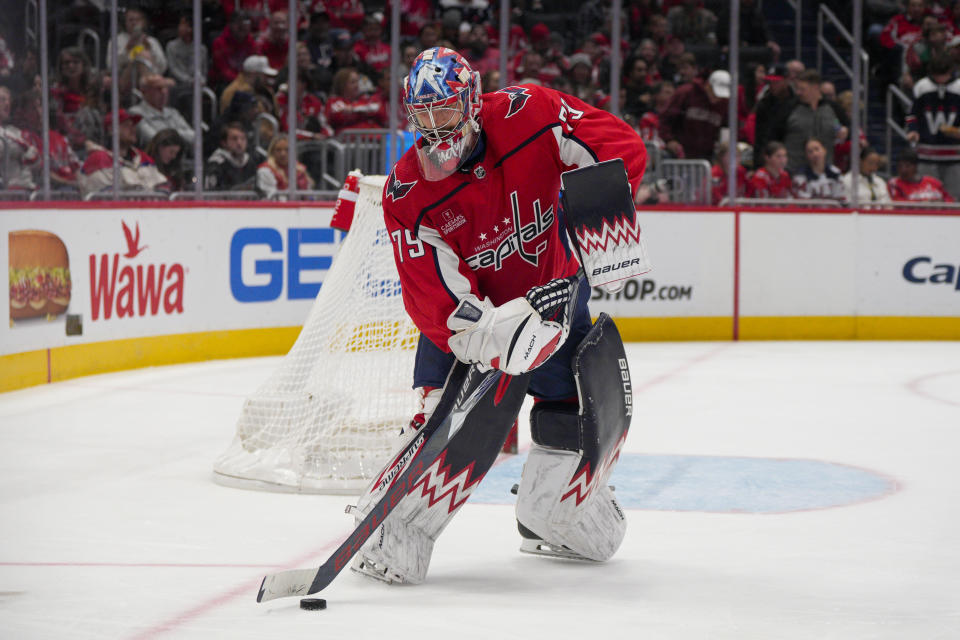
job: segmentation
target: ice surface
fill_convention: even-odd
[[[614,483],[629,517],[628,535],[617,557],[600,566],[521,555],[508,490],[519,475],[518,459],[504,461],[441,536],[424,586],[392,588],[346,572],[320,595],[328,600],[327,611],[300,611],[297,597],[256,604],[259,581],[264,573],[319,564],[352,527],[341,497],[272,494],[225,488],[210,481],[211,463],[230,441],[243,398],[255,389],[277,362],[271,358],[213,362],[96,376],[0,395],[0,638],[445,638],[548,639],[563,638],[959,638],[960,625],[960,342],[754,342],[629,344],[637,412]],[[521,428],[521,448],[530,442]]]

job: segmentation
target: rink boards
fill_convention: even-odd
[[[103,371],[205,359],[285,353],[295,339],[343,237],[328,226],[332,210],[329,204],[156,204],[112,207],[110,203],[23,206],[0,210],[0,261],[9,264],[11,232],[33,229],[54,233],[68,250],[71,297],[65,313],[13,320],[0,328],[0,391]],[[646,276],[630,280],[617,295],[594,290],[590,310],[612,314],[626,340],[834,339],[960,339],[960,214],[947,211],[855,213],[846,210],[810,211],[701,210],[686,208],[642,212],[642,224],[654,269]],[[10,299],[0,295],[0,314],[9,317]]]

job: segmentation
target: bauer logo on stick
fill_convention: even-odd
[[[615,159],[566,172],[561,176],[563,206],[568,233],[577,250],[589,282],[594,286],[603,286],[611,291],[617,290],[627,278],[647,273],[651,269],[633,202],[632,193],[623,161]]]

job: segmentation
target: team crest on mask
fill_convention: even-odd
[[[531,95],[525,88],[521,87],[512,86],[499,90],[500,93],[508,94],[510,98],[510,103],[508,112],[504,118],[508,118],[519,112],[525,105]]]
[[[391,174],[390,183],[385,195],[391,198],[394,202],[405,197],[416,183],[417,180],[407,183],[403,183],[397,178],[395,174]]]

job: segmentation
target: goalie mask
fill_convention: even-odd
[[[471,69],[468,62],[457,52],[443,47],[435,47],[421,52],[414,61],[404,84],[403,101],[408,119],[422,137],[416,146],[421,173],[428,181],[442,180],[455,172],[470,156],[477,142],[481,127],[479,116],[481,105],[481,90],[479,74]]]

